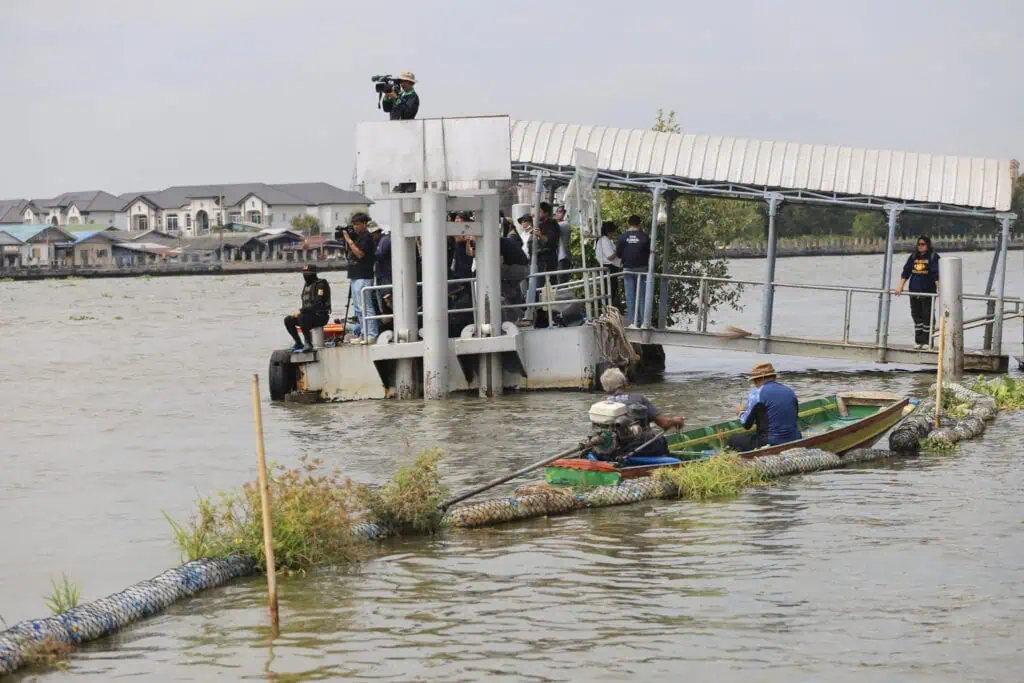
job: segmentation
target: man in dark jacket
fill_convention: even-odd
[[[293,352],[308,352],[313,350],[312,339],[312,329],[323,326],[328,322],[331,309],[331,297],[329,285],[327,281],[318,277],[317,268],[314,264],[306,264],[303,269],[303,274],[305,283],[301,296],[301,307],[299,311],[284,318],[284,324],[287,331],[294,341]],[[297,330],[297,326],[301,327],[302,333],[305,340],[305,344],[300,340]]]
[[[389,231],[378,227],[374,231],[374,235],[380,234],[375,251],[374,270],[374,278],[376,286],[391,285],[392,281],[391,243]],[[392,314],[392,302],[393,298],[389,290],[376,290],[377,310],[382,314]]]
[[[622,262],[626,299],[626,325],[639,325],[643,322],[641,313],[645,303],[645,281],[637,274],[647,272],[651,246],[650,238],[641,228],[641,218],[637,215],[631,215],[627,221],[627,230],[618,239],[616,245],[616,254]]]
[[[900,295],[909,280],[911,294],[937,294],[939,290],[939,256],[933,249],[930,237],[923,235],[918,238],[916,251],[909,256],[902,271],[900,283],[895,291],[895,295]],[[925,350],[930,344],[929,331],[931,324],[933,297],[921,296],[910,296],[911,315],[914,322],[916,348]]]
[[[407,120],[414,119],[418,113],[419,103],[419,98],[413,87],[416,81],[414,74],[410,72],[402,72],[398,78],[400,92],[391,91],[385,95],[382,104],[382,110],[389,114],[391,120]]]
[[[539,206],[539,223],[531,236],[531,245],[537,245],[537,252],[538,272],[549,272],[558,270],[558,261],[559,247],[561,240],[561,229],[558,223],[552,216],[552,206],[546,202],[541,202]]]
[[[740,422],[746,430],[756,425],[755,431],[730,436],[727,440],[728,447],[742,453],[766,446],[786,443],[803,438],[798,426],[799,406],[795,392],[787,386],[778,382],[776,371],[771,363],[758,363],[753,369],[749,380],[753,386],[744,403],[737,407]]]

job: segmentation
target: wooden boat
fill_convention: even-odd
[[[763,457],[796,448],[816,448],[839,454],[858,448],[870,447],[914,410],[908,398],[886,392],[846,392],[799,403],[799,425],[803,437],[799,440],[740,453],[745,458]],[[609,485],[621,480],[645,476],[662,467],[673,467],[708,458],[723,450],[729,436],[746,432],[738,420],[730,420],[665,436],[671,456],[682,461],[676,464],[618,467],[611,463],[580,459],[566,459],[555,461],[545,469],[545,480],[554,485]]]

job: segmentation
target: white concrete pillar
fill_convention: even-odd
[[[423,372],[424,399],[444,399],[448,392],[448,320],[446,226],[447,228],[446,193],[428,189],[422,196],[422,261],[423,293],[423,339],[424,343]]]
[[[419,322],[417,312],[416,268],[415,260],[416,252],[415,237],[405,223],[405,216],[401,200],[392,200],[390,210],[392,277],[392,303],[394,316],[394,343],[418,342]],[[415,374],[415,360],[411,359],[400,359],[396,362],[395,385],[396,397],[400,399],[415,398],[419,394]]]
[[[955,381],[962,377],[964,370],[964,334],[962,280],[962,261],[960,257],[944,256],[939,261],[940,273],[939,322],[945,315],[945,340],[940,352],[943,357],[943,381]]]
[[[482,234],[476,241],[477,319],[479,337],[501,336],[501,303],[499,197],[495,194],[482,196],[482,207],[478,219]],[[478,377],[480,396],[495,395],[502,393],[501,353],[480,354]]]

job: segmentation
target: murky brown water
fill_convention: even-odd
[[[283,636],[268,651],[263,584],[253,580],[210,591],[74,655],[71,672],[47,674],[40,679],[140,677],[146,680],[232,680],[299,673],[289,680],[503,680],[1012,681],[1024,675],[1024,528],[1021,515],[1024,481],[1019,445],[1024,415],[1004,415],[957,455],[805,476],[722,503],[657,502],[426,539],[395,540],[382,544],[377,556],[356,569],[281,582]],[[0,284],[0,529],[0,615],[9,623],[42,615],[50,578],[66,572],[90,599],[118,590],[178,563],[161,511],[184,518],[197,493],[238,485],[254,473],[249,375],[265,371],[270,348],[288,341],[279,319],[296,305],[299,276],[270,275]],[[313,406],[265,406],[267,449],[272,459],[288,463],[301,454],[319,454],[360,480],[384,480],[408,448],[439,444],[448,451],[446,476],[456,489],[529,462],[572,442],[595,395],[559,392],[507,396],[491,402],[465,396],[445,403],[387,402]],[[755,357],[671,348],[667,382],[643,388],[665,410],[685,413],[693,423],[725,418],[745,387],[740,377]],[[854,388],[920,392],[929,377],[862,366],[781,357],[772,359],[803,396]],[[780,281],[877,285],[879,257],[783,260]],[[784,292],[777,295],[776,333],[842,334],[842,297],[828,305]],[[985,254],[965,254],[965,291],[981,291],[989,259]],[[718,318],[756,331],[760,299],[753,292],[743,312]],[[874,311],[868,297],[857,308],[858,329],[873,337]],[[904,301],[894,313],[894,336],[912,334]],[[735,262],[735,277],[761,278],[760,261]],[[1021,269],[1011,265],[1008,291],[1022,292]],[[1020,323],[1008,327],[1005,340],[1020,345]]]

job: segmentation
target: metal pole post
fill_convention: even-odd
[[[650,241],[651,247],[648,262],[648,267],[644,300],[643,302],[644,310],[642,321],[642,326],[645,330],[650,328],[653,314],[654,290],[655,279],[654,274],[656,255],[658,216],[659,203],[664,188],[661,184],[653,186],[653,193],[651,231]]]
[[[885,261],[883,269],[884,277],[882,297],[879,318],[880,326],[878,356],[878,362],[885,362],[887,349],[889,324],[891,305],[891,277],[893,256],[897,219],[902,207],[889,204],[886,208],[888,215],[888,228]]]
[[[500,261],[500,233],[499,198],[497,193],[483,196],[480,220],[483,235],[477,240],[476,255],[476,275],[478,286],[478,309],[484,315],[478,318],[478,337],[496,337],[501,335],[502,328]],[[503,366],[501,353],[481,354],[479,368],[480,394],[499,395],[503,391]],[[484,334],[485,326],[489,326],[489,332]]]
[[[946,314],[944,342],[939,351],[942,357],[942,381],[959,379],[964,373],[964,337],[962,275],[962,261],[960,257],[947,256],[940,259],[940,296],[938,300],[940,321]]]
[[[765,196],[769,203],[769,230],[767,250],[767,259],[765,281],[762,305],[762,314],[759,347],[759,353],[768,353],[772,326],[777,238],[776,222],[779,204],[783,198],[777,193],[770,193]]]
[[[416,255],[415,236],[406,224],[401,199],[391,201],[390,222],[391,232],[392,294],[394,343],[414,342],[418,340],[419,323],[417,314]],[[396,397],[400,399],[416,398],[418,394],[414,358],[396,360],[395,387]]]
[[[530,277],[528,282],[527,299],[528,304],[536,303],[537,299],[537,231],[539,227],[539,216],[541,197],[543,190],[543,177],[541,172],[537,170],[536,174],[533,210],[533,222],[534,232],[530,237]],[[535,308],[531,307],[526,309],[523,317],[533,321],[535,317]]]
[[[658,325],[659,329],[666,329],[668,322],[669,281],[664,276],[669,270],[670,237],[672,217],[672,210],[675,198],[674,193],[668,193],[665,197],[665,203],[666,217],[664,235],[664,242],[662,258],[662,278],[659,293],[659,316]]]
[[[1012,214],[1001,214],[999,218],[1001,223],[1001,239],[999,255],[999,265],[996,283],[996,307],[993,328],[992,351],[994,355],[999,356],[1001,352],[1003,326],[1005,285],[1007,265],[1007,256],[1010,226],[1016,216]]]
[[[424,344],[423,369],[424,399],[443,399],[448,394],[448,327],[446,243],[447,234],[446,194],[433,190],[428,190],[423,194],[421,207],[422,219],[423,338]]]
[[[1001,252],[1002,237],[1001,232],[997,237],[985,291],[986,296],[991,295]],[[990,322],[985,325],[984,332],[983,350],[987,351],[991,350],[992,339],[993,335],[993,324]],[[990,301],[986,303],[986,316],[990,319],[994,318],[995,306],[995,301]]]

